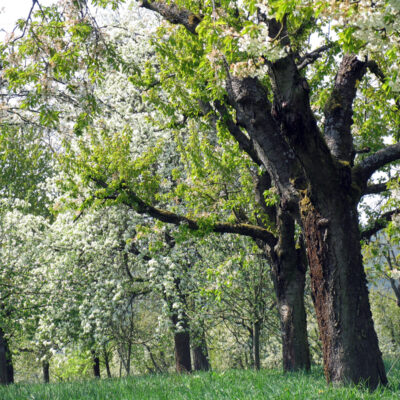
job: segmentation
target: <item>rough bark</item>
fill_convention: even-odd
[[[13,367],[11,354],[8,343],[3,330],[0,327],[0,384],[5,385],[14,383],[14,371]]]
[[[283,366],[284,371],[310,370],[310,356],[307,329],[306,315],[304,301],[304,294],[306,266],[300,250],[297,250],[294,239],[294,222],[289,214],[280,212],[278,220],[279,222],[279,240],[273,251],[269,251],[271,262],[272,274],[276,295],[281,327]]]
[[[351,163],[354,156],[353,141],[351,133],[352,118],[353,112],[352,106],[356,93],[356,82],[361,80],[367,69],[366,63],[358,60],[355,55],[345,54],[342,61],[335,79],[335,84],[325,110],[325,125],[324,134],[329,148],[333,156],[340,160]]]
[[[255,190],[257,202],[270,221],[276,221],[278,233],[278,239],[268,242],[264,249],[271,266],[271,273],[274,286],[281,328],[283,368],[285,372],[310,369],[310,355],[307,331],[307,324],[304,300],[305,277],[307,268],[307,263],[305,259],[303,243],[300,249],[296,249],[296,245],[294,237],[295,231],[294,220],[287,211],[283,211],[281,206],[272,207],[265,204],[263,193],[272,184],[267,173],[257,177]]]
[[[43,382],[45,383],[49,383],[50,379],[49,371],[50,365],[48,361],[43,361],[42,365],[43,377]]]
[[[337,159],[333,145],[331,142],[332,154],[320,133],[309,105],[308,87],[294,66],[294,62],[289,55],[286,59],[277,61],[272,67],[276,90],[276,103],[287,110],[279,115],[283,134],[293,148],[304,169],[306,180],[306,187],[300,191],[302,197],[300,205],[302,228],[305,236],[311,275],[312,291],[323,347],[325,373],[328,382],[355,383],[364,382],[373,389],[380,383],[387,384],[385,372],[371,315],[365,276],[362,263],[357,208],[358,197],[354,194],[350,162]],[[351,124],[351,117],[338,120],[340,134],[336,138],[341,154],[349,154],[352,148],[345,152],[344,148],[351,145],[347,139],[347,125]]]
[[[386,385],[387,381],[376,334],[374,328],[370,309],[366,279],[362,263],[357,213],[355,206],[350,204],[344,199],[333,201],[324,208],[316,209],[313,204],[305,199],[302,209],[302,216],[307,244],[310,269],[313,301],[315,305],[323,349],[325,375],[329,382],[341,382],[364,383],[373,388],[381,383]]]

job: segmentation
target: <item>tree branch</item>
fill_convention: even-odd
[[[303,69],[307,66],[313,63],[319,58],[320,58],[325,51],[333,47],[333,43],[328,43],[330,44],[324,45],[322,46],[309,53],[306,54],[298,60],[298,70],[302,70]]]
[[[147,215],[153,218],[166,223],[170,223],[178,226],[182,225],[186,225],[190,230],[197,231],[201,229],[201,221],[189,218],[172,212],[167,210],[157,208],[145,202],[137,196],[135,192],[127,187],[125,183],[122,183],[120,188],[116,189],[114,196],[108,196],[108,198],[116,199],[120,198],[122,202],[133,209],[139,214]],[[218,222],[210,225],[210,231],[217,233],[232,233],[250,237],[256,239],[260,239],[268,243],[273,243],[277,240],[267,229],[254,225],[242,223],[236,224]],[[107,183],[93,176],[90,178],[99,186],[103,188],[109,188]]]
[[[384,182],[382,183],[373,184],[366,186],[366,187],[362,194],[363,195],[379,194],[383,192],[388,190],[387,187],[388,182]]]
[[[139,6],[153,11],[159,14],[168,21],[173,24],[178,24],[182,25],[189,31],[194,34],[196,34],[196,28],[201,21],[202,17],[197,15],[190,11],[179,7],[172,2],[168,4],[166,2],[162,1],[142,0]]]
[[[230,103],[236,111],[237,126],[245,128],[250,137],[251,144],[255,151],[258,159],[262,162],[271,178],[278,191],[285,206],[293,211],[297,210],[298,195],[292,183],[301,175],[301,169],[293,151],[282,136],[278,125],[271,114],[271,105],[268,99],[268,93],[258,79],[249,77],[241,78],[227,76],[227,90]]]
[[[354,157],[353,140],[351,132],[353,109],[353,102],[356,95],[357,87],[357,82],[360,81],[366,72],[366,63],[359,61],[355,55],[351,54],[345,54],[342,60],[335,78],[335,84],[330,97],[326,103],[325,112],[324,136],[333,156],[340,160],[348,162],[352,162]]]
[[[393,217],[394,216],[400,213],[400,208],[393,210],[387,212],[383,214],[378,218],[374,220],[372,224],[367,228],[361,231],[361,239],[364,240],[369,241],[373,235],[374,235],[380,231],[380,230],[385,228],[392,219]]]
[[[396,143],[396,144],[388,146],[367,157],[358,164],[353,168],[353,174],[354,178],[358,180],[358,184],[362,187],[366,185],[368,180],[372,175],[375,172],[380,168],[392,162],[400,159],[400,143]]]
[[[242,131],[238,125],[230,118],[225,106],[221,103],[218,102],[214,105],[221,116],[227,127],[230,133],[233,137],[238,143],[240,148],[249,155],[252,160],[259,166],[261,166],[262,162],[258,156],[257,152],[256,152],[254,144],[251,139],[246,136]]]

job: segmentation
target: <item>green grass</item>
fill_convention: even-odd
[[[316,368],[309,374],[300,373],[286,374],[276,370],[263,370],[259,372],[238,370],[232,370],[224,372],[197,373],[190,375],[178,375],[174,374],[141,376],[124,379],[113,379],[51,384],[18,384],[0,388],[0,400],[132,400],[161,399],[165,400],[196,399],[214,400],[271,399],[302,399],[306,400],[321,399],[400,399],[400,366],[396,366],[389,374],[389,385],[385,388],[379,388],[374,392],[355,387],[338,387],[328,386],[325,382],[321,368]]]

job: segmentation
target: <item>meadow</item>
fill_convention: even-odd
[[[389,384],[386,388],[380,387],[374,393],[360,387],[336,387],[326,384],[322,369],[315,366],[309,374],[301,373],[285,374],[278,370],[262,370],[258,372],[251,370],[232,370],[221,372],[212,372],[196,373],[188,375],[168,374],[137,376],[121,378],[42,384],[27,384],[21,383],[0,388],[0,400],[7,400],[151,400],[205,400],[280,399],[284,400],[301,399],[307,400],[328,399],[400,399],[400,394],[400,362],[393,367],[393,363],[387,363],[387,368],[389,372]]]

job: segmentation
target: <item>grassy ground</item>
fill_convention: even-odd
[[[259,372],[238,370],[222,372],[198,373],[190,375],[152,375],[122,379],[111,379],[96,381],[87,381],[44,385],[40,384],[31,385],[23,384],[18,384],[7,387],[0,387],[0,400],[7,400],[140,400],[153,399],[178,400],[189,399],[204,400],[281,399],[302,399],[306,400],[321,399],[400,399],[400,361],[389,373],[389,386],[385,388],[379,388],[373,393],[354,387],[334,387],[326,385],[321,368],[316,368],[309,374],[298,373],[294,374],[285,374],[276,370],[263,370]]]

